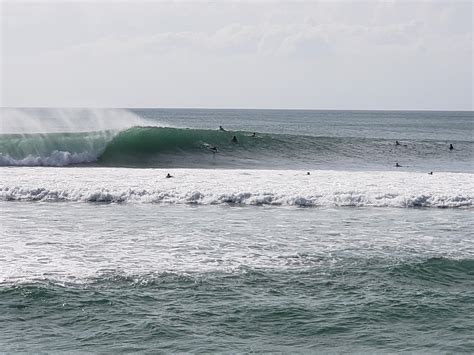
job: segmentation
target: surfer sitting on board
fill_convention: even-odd
[[[169,172],[166,176],[166,178],[171,178],[174,176],[170,175],[170,174]]]
[[[450,144],[450,145],[449,149],[452,150],[454,149],[453,144]]]

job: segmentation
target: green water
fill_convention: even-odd
[[[101,353],[134,352],[155,353],[198,352],[345,353],[474,353],[474,220],[472,212],[473,112],[451,112],[141,109],[118,111],[91,110],[19,109],[28,120],[9,121],[17,129],[0,135],[0,353]],[[206,144],[218,146],[218,153],[209,152]],[[7,120],[10,109],[1,110]],[[229,140],[236,134],[237,145]],[[175,178],[164,179],[170,171]],[[218,131],[220,124],[229,132]],[[255,131],[259,139],[248,136]]]
[[[206,206],[111,205],[2,203],[2,220],[9,252],[0,259],[5,279],[0,285],[0,343],[4,351],[54,352],[60,351],[113,352],[135,351],[188,352],[452,352],[473,352],[474,348],[471,335],[474,322],[474,275],[473,244],[469,231],[473,224],[470,210],[377,209],[365,208],[307,209]],[[58,214],[60,205],[69,207]]]

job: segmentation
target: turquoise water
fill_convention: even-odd
[[[473,112],[430,112],[142,109],[115,111],[100,110],[2,109],[3,130],[0,135],[0,332],[0,351],[38,353],[71,352],[190,352],[447,353],[473,353],[474,303],[473,133]],[[217,146],[218,153],[210,152],[208,147]],[[236,134],[237,145],[229,140]],[[221,124],[228,132],[216,130]]]

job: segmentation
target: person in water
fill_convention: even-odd
[[[219,129],[221,131],[226,131],[220,124]]]
[[[454,150],[453,144],[450,144],[449,150]]]
[[[171,178],[174,176],[170,175],[170,174],[169,172],[166,176],[166,178]]]
[[[310,171],[309,173],[308,171],[306,175],[310,175]]]
[[[432,175],[433,175],[433,172],[432,171],[427,174]]]
[[[397,145],[395,146],[400,146],[401,145],[397,139],[395,143]]]
[[[395,167],[403,167],[397,162],[396,162]]]
[[[208,148],[213,154],[213,158],[215,159],[215,155],[218,151],[218,148],[216,146],[212,146]]]
[[[256,133],[254,131],[251,136],[252,137],[256,137]]]
[[[231,142],[236,143],[238,143],[237,137],[234,135],[232,138]]]

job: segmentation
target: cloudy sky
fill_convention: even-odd
[[[390,109],[473,110],[473,4],[469,1],[401,1],[281,2],[274,1],[258,2],[115,2],[111,1],[91,2],[36,2],[2,1],[1,8],[1,107],[176,107],[352,109]]]

